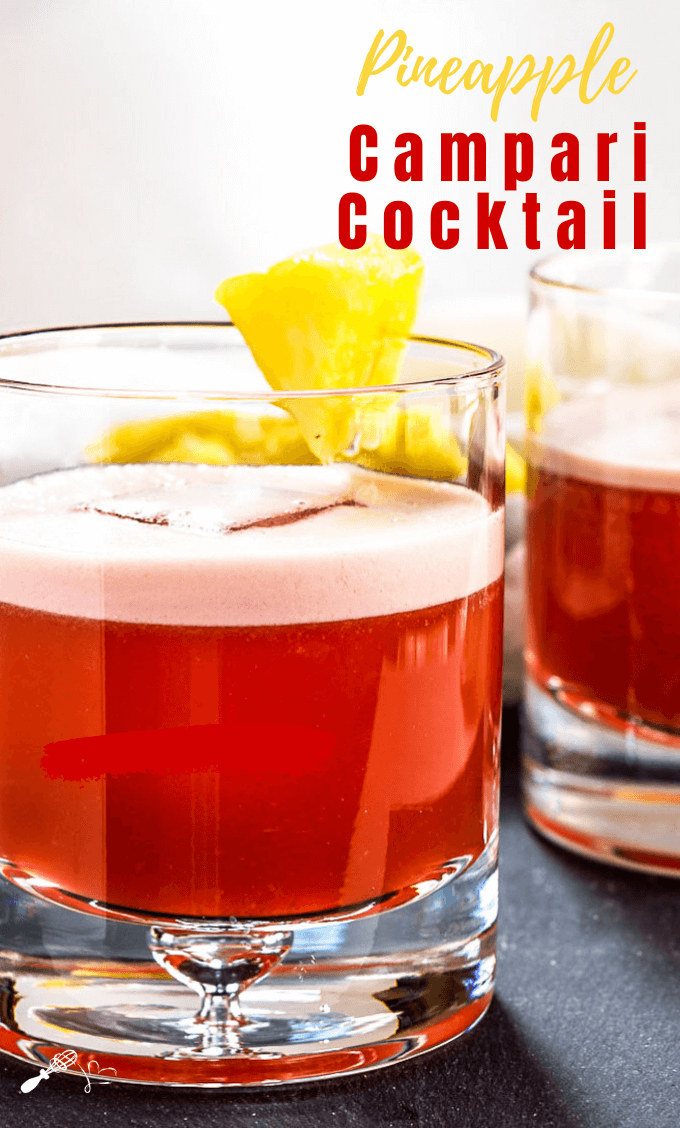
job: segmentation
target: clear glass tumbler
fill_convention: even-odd
[[[39,1065],[70,1051],[71,1069],[113,1069],[118,1080],[210,1086],[281,1083],[375,1068],[454,1039],[476,1023],[490,1004],[495,964],[497,786],[501,680],[504,455],[503,360],[487,348],[415,338],[408,346],[400,385],[336,392],[272,393],[233,325],[94,326],[16,335],[0,339],[0,846],[5,904],[0,934],[0,1049]],[[322,465],[302,436],[309,419],[336,442],[336,459]]]
[[[527,391],[529,490],[527,539],[528,569],[524,776],[527,815],[537,829],[555,841],[587,855],[650,872],[680,875],[680,342],[680,246],[665,246],[648,250],[558,255],[532,272]]]

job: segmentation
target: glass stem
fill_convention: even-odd
[[[193,931],[176,927],[155,926],[151,928],[149,944],[154,959],[169,974],[195,991],[202,1001],[193,1021],[199,1044],[197,1054],[211,1056],[248,1055],[254,1052],[243,1045],[242,1036],[244,1030],[258,1025],[244,1016],[240,1003],[241,992],[268,974],[291,948],[293,933],[268,930],[236,923],[232,925],[207,926]]]

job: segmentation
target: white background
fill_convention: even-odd
[[[680,5],[664,0],[570,0],[569,5],[547,0],[287,0],[0,0],[0,328],[151,318],[211,318],[223,315],[211,298],[217,281],[229,274],[259,269],[295,251],[337,238],[337,202],[345,190],[366,190],[373,229],[380,229],[381,209],[392,198],[408,199],[416,212],[415,242],[427,261],[426,308],[434,311],[490,292],[520,301],[529,263],[555,248],[556,207],[562,198],[577,198],[587,206],[588,246],[600,247],[602,187],[616,188],[620,241],[631,237],[633,121],[647,121],[649,239],[680,237],[680,170],[676,68]],[[354,94],[363,59],[378,29],[405,29],[416,54],[504,64],[505,57],[575,55],[580,70],[590,43],[605,20],[615,23],[615,37],[597,73],[601,77],[621,54],[630,57],[639,74],[618,98],[605,92],[589,107],[578,101],[577,80],[556,97],[547,92],[537,124],[529,119],[533,84],[517,96],[506,93],[497,124],[490,120],[491,97],[461,88],[449,97],[419,83],[400,89],[393,68],[370,81],[363,99]],[[426,172],[423,184],[399,184],[385,156],[377,181],[363,187],[350,180],[347,159],[348,131],[360,121],[375,125],[385,155],[401,131],[417,131],[426,141]],[[482,130],[490,147],[487,185],[439,183],[438,134],[458,130]],[[536,170],[532,182],[506,194],[501,163],[503,132],[530,131],[536,142]],[[475,249],[475,194],[480,188],[507,202],[503,220],[509,251]],[[454,198],[461,208],[461,243],[453,252],[434,251],[429,242],[429,207],[439,198]],[[553,184],[549,171],[551,136],[569,129],[581,139],[581,183]],[[525,190],[537,191],[541,205],[541,252],[525,249],[521,205]],[[609,186],[596,183],[595,140],[598,131],[618,132]]]

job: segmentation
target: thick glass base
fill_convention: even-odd
[[[531,680],[526,679],[523,733],[523,774],[525,811],[534,828],[556,843],[587,856],[629,868],[669,876],[680,876],[680,746],[666,734],[657,734],[633,723],[610,725],[594,720],[584,708],[571,708]]]
[[[496,843],[494,839],[476,863],[422,900],[364,919],[295,929],[291,948],[271,973],[241,993],[243,1052],[209,1054],[196,1026],[196,993],[165,974],[148,952],[146,927],[108,921],[44,903],[3,880],[4,915],[0,933],[0,1050],[43,1067],[60,1051],[75,1050],[79,1059],[69,1072],[80,1078],[89,1070],[93,1083],[104,1068],[104,1080],[214,1087],[277,1084],[323,1078],[378,1068],[432,1049],[465,1033],[482,1017],[490,1002],[494,983],[497,894]]]

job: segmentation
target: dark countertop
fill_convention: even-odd
[[[680,1117],[680,882],[635,874],[577,858],[539,839],[522,821],[518,783],[518,720],[516,710],[506,710],[504,718],[499,973],[496,995],[487,1017],[465,1041],[392,1069],[345,1081],[239,1095],[185,1090],[166,1091],[130,1086],[94,1087],[88,1095],[70,1078],[54,1076],[27,1098],[18,1089],[31,1070],[7,1058],[0,1059],[0,1095],[2,1128],[124,1128],[207,1128],[251,1125],[255,1128],[397,1128],[412,1126],[470,1128],[577,1128],[676,1128]]]

